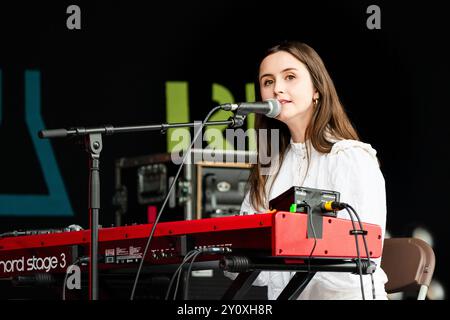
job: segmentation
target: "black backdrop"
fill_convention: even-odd
[[[447,34],[446,12],[438,1],[417,2],[395,1],[279,1],[270,2],[248,1],[166,1],[162,3],[131,1],[119,3],[84,1],[54,3],[17,1],[14,5],[0,4],[0,69],[1,74],[0,147],[0,194],[45,195],[48,191],[25,121],[24,80],[26,70],[39,70],[41,82],[41,113],[46,129],[75,126],[150,124],[165,122],[165,82],[170,81],[185,81],[189,83],[190,120],[201,120],[216,103],[211,96],[211,84],[218,83],[231,90],[236,101],[245,101],[245,84],[254,81],[259,54],[266,48],[281,40],[294,39],[304,41],[316,49],[323,59],[336,85],[339,95],[362,138],[377,150],[386,182],[388,206],[387,228],[392,236],[409,236],[414,227],[423,226],[433,234],[437,259],[435,277],[447,287],[449,280],[444,270],[448,257],[446,249],[449,208],[445,206],[447,182],[450,178],[448,142],[450,127],[446,118],[449,63],[449,50],[445,45]],[[0,231],[24,228],[59,227],[74,223],[88,227],[87,199],[88,189],[87,157],[82,147],[65,140],[52,140],[51,145],[74,212],[73,217],[17,216],[0,214]],[[100,224],[109,225],[114,221],[111,199],[114,189],[114,160],[120,157],[142,155],[166,151],[166,138],[157,132],[105,137],[101,160],[102,206]],[[68,30],[66,26],[66,7],[75,3],[81,8],[81,30]],[[366,8],[373,3],[381,8],[381,30],[368,30]],[[0,202],[0,209],[7,204]]]

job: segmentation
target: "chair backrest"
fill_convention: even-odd
[[[420,291],[418,299],[424,299],[433,276],[435,265],[435,256],[432,247],[424,241],[416,238],[389,238],[384,240],[383,252],[382,256],[381,267],[389,277],[385,287],[387,293],[406,292],[416,292]]]

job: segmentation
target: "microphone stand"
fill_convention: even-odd
[[[114,127],[109,125],[87,128],[81,127],[66,129],[60,129],[42,130],[38,132],[38,137],[43,138],[83,137],[86,149],[89,155],[89,197],[88,201],[90,218],[90,227],[91,233],[90,248],[89,289],[89,296],[90,300],[98,300],[98,222],[100,207],[100,169],[99,165],[100,155],[103,147],[102,138],[102,134],[111,135],[117,133],[139,132],[150,131],[159,131],[164,134],[169,128],[194,127],[201,124],[201,122],[192,122],[188,123],[176,123],[172,124],[164,123],[156,125]],[[246,116],[235,114],[227,120],[206,122],[204,126],[219,125],[228,125],[232,128],[236,128],[242,126]]]

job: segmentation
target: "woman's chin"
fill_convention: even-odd
[[[288,113],[281,113],[274,119],[276,119],[282,122],[287,124],[287,122],[290,122],[288,121],[294,117],[294,116]]]
[[[286,125],[288,125],[289,120],[283,117],[278,116],[273,119],[275,119],[281,122]]]

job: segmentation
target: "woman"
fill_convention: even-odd
[[[266,139],[258,139],[258,152],[273,152],[269,171],[260,163],[253,166],[249,179],[250,189],[241,207],[241,213],[255,213],[267,211],[269,201],[293,186],[299,186],[336,191],[340,192],[340,201],[350,204],[358,213],[362,221],[380,225],[384,239],[386,216],[386,208],[384,179],[379,167],[375,151],[370,145],[360,141],[340,102],[333,83],[321,59],[313,49],[304,43],[296,42],[287,42],[269,49],[259,68],[259,86],[262,100],[277,99],[281,104],[281,113],[274,119],[257,115],[255,129],[279,129],[279,151],[275,152]],[[362,295],[359,275],[336,272],[317,272],[311,281],[300,295],[298,299],[361,299]],[[261,272],[254,285],[268,285],[268,299],[276,299],[294,274],[289,272]],[[387,299],[384,284],[387,280],[386,274],[380,267],[380,259],[372,259],[377,265],[374,279],[376,299]],[[365,298],[372,299],[372,285],[370,276],[363,275]],[[347,211],[339,211],[338,218],[349,219]]]

